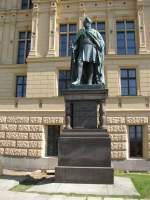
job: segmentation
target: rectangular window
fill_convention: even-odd
[[[124,96],[135,96],[137,95],[137,91],[136,76],[136,69],[121,69],[121,95]]]
[[[22,0],[21,7],[21,9],[32,9],[33,6],[32,1],[33,0]]]
[[[135,30],[135,25],[134,21],[119,21],[116,23],[117,37],[117,54],[120,55],[131,54],[129,55],[136,54],[136,47]]]
[[[105,55],[106,53],[106,40],[105,27],[105,22],[93,22],[92,24],[92,28],[98,30],[101,35],[102,36],[105,43]]]
[[[136,126],[129,126],[129,143],[130,147],[129,145],[130,153],[129,151],[130,157],[143,157],[143,139],[142,130],[142,126],[138,125]]]
[[[26,59],[28,55],[30,50],[31,40],[31,32],[19,32],[19,36],[18,49],[18,56],[17,63],[20,64],[24,64],[26,61]]]
[[[60,126],[54,125],[50,125],[48,126],[48,130],[47,145],[47,156],[57,156],[58,154],[58,139],[60,135]]]
[[[16,97],[25,97],[26,95],[26,78],[28,77],[24,76],[17,76],[16,79]]]
[[[59,95],[62,96],[63,94],[63,90],[68,88],[69,85],[71,80],[70,77],[70,70],[60,70],[59,73]]]
[[[70,47],[71,43],[73,43],[75,41],[77,29],[77,24],[60,24],[60,30],[59,45],[59,55],[62,56],[69,56],[71,55],[71,51]]]

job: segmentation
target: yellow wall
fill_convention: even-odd
[[[44,122],[44,117],[64,116],[64,102],[63,97],[58,97],[58,77],[60,69],[70,69],[70,57],[59,57],[59,23],[78,23],[78,28],[82,28],[82,19],[87,15],[91,17],[94,21],[105,21],[106,27],[106,48],[105,67],[106,85],[109,90],[109,97],[106,105],[107,115],[108,131],[112,139],[112,159],[128,159],[129,146],[128,129],[128,125],[143,125],[144,153],[144,159],[150,159],[150,118],[149,114],[150,78],[150,25],[149,21],[150,17],[150,2],[147,0],[135,0],[125,1],[115,0],[111,1],[101,0],[90,1],[86,0],[79,1],[71,0],[67,1],[53,0],[33,0],[34,5],[32,10],[21,10],[20,0],[1,0],[0,3],[0,137],[0,155],[29,156],[34,157],[45,156],[45,140],[44,136],[46,132],[45,126],[49,124],[58,124],[51,121]],[[135,20],[136,26],[136,34],[137,54],[121,56],[116,55],[116,20]],[[137,97],[122,97],[120,89],[120,68],[136,68],[137,74]],[[17,65],[18,39],[18,35],[19,31],[32,31],[31,43],[31,50],[27,60],[27,64]],[[15,98],[16,80],[16,75],[27,75],[27,81],[26,98]],[[29,144],[31,131],[36,132],[35,124],[40,130],[41,138],[39,144],[41,148],[37,148],[37,144]],[[23,146],[18,146],[20,139],[16,137],[24,132],[25,142],[19,143]],[[32,120],[32,117],[37,117],[37,120]],[[13,128],[13,123],[18,124]],[[13,142],[8,140],[14,140],[13,138],[17,138]],[[11,131],[10,138],[7,137]],[[59,124],[63,125],[63,120]],[[23,150],[14,150],[16,149],[25,149]]]

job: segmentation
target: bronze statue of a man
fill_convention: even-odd
[[[88,17],[86,17],[83,22],[83,29],[79,30],[76,40],[72,46],[72,61],[71,65],[72,79],[72,85],[77,85],[86,84],[91,85],[96,84],[103,85],[105,84],[104,77],[104,45],[105,47],[104,41],[100,33],[96,30],[91,28],[92,20]]]

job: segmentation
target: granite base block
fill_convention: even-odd
[[[61,166],[57,166],[55,170],[55,180],[56,182],[65,183],[75,183],[92,184],[114,184],[114,172],[113,168],[109,167],[77,167]]]
[[[92,167],[110,167],[111,165],[111,153],[110,155],[111,149],[111,143],[110,138],[106,135],[101,137],[99,136],[94,136],[93,138],[92,134],[87,136],[83,136],[81,133],[79,137],[79,135],[75,137],[75,136],[62,137],[62,135],[59,139],[59,145],[58,150],[59,148],[58,159],[58,165],[61,166],[76,166],[83,167],[81,166]]]

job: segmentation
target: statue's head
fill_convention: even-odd
[[[90,19],[91,18],[87,16],[87,18],[86,16],[83,22],[83,26],[86,28],[91,28],[92,20]]]

